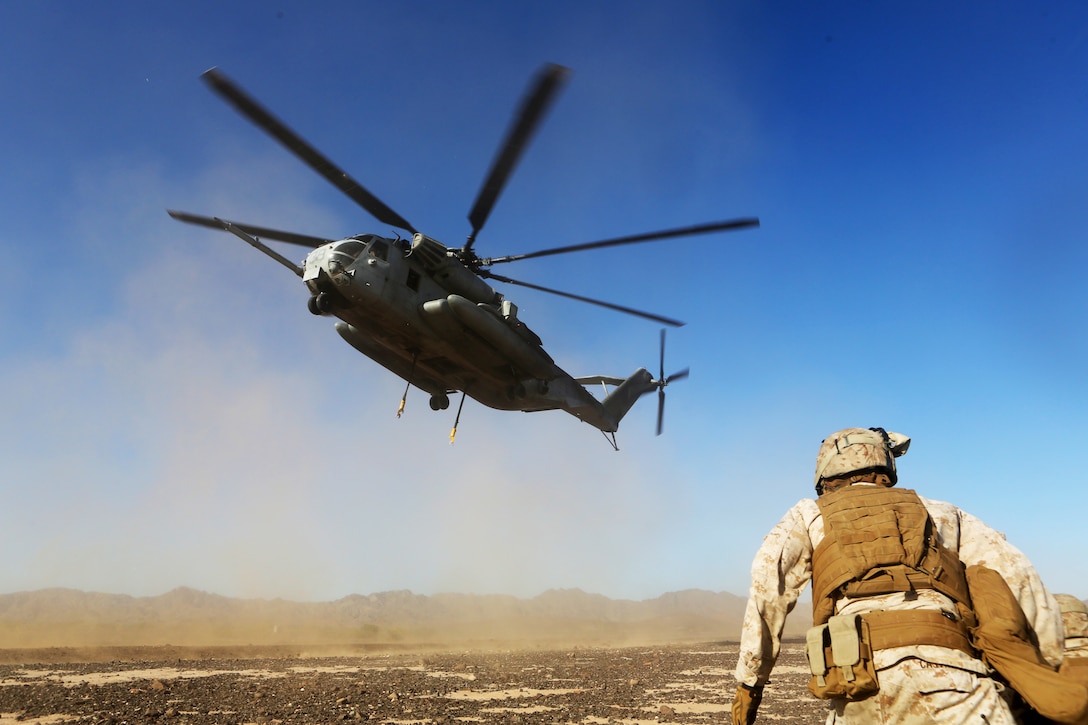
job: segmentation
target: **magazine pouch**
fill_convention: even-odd
[[[807,633],[805,651],[812,675],[808,688],[813,695],[822,699],[842,698],[850,701],[863,699],[878,691],[879,686],[868,635],[868,627],[860,615],[840,615],[830,617],[826,623],[812,628]]]

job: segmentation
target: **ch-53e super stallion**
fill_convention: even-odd
[[[662,328],[659,375],[656,379],[643,367],[626,378],[601,375],[575,378],[560,368],[544,349],[540,338],[518,317],[518,308],[484,280],[520,285],[678,327],[684,323],[650,313],[501,276],[491,271],[493,265],[538,257],[758,226],[755,217],[710,223],[505,256],[479,257],[474,250],[475,240],[542,117],[570,72],[560,65],[546,65],[533,80],[468,216],[472,228],[463,247],[452,248],[422,233],[271,114],[223,73],[213,68],[202,75],[212,90],[382,223],[411,234],[411,239],[363,234],[335,240],[172,210],[169,215],[181,221],[229,231],[300,276],[309,293],[308,309],[314,314],[336,316],[335,328],[345,342],[408,382],[396,416],[403,412],[408,391],[413,385],[429,393],[432,410],[448,409],[452,393],[463,393],[450,437],[452,443],[466,395],[493,409],[526,411],[563,410],[602,431],[613,447],[620,420],[643,394],[658,391],[658,435],[662,427],[665,386],[688,375],[687,369],[668,376],[664,374],[664,332]],[[299,265],[263,243],[261,238],[301,245],[312,249]],[[600,401],[587,390],[587,385],[604,385],[605,395]]]

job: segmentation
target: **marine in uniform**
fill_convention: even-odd
[[[1088,605],[1083,601],[1069,594],[1055,594],[1060,607],[1064,632],[1064,650],[1062,664],[1060,670],[1063,676],[1071,677],[1088,685]]]
[[[849,428],[825,438],[818,453],[815,480],[818,499],[801,499],[766,536],[752,564],[752,577],[735,676],[739,684],[731,711],[734,725],[752,724],[780,649],[784,622],[804,588],[812,582],[814,627],[805,646],[813,671],[812,692],[829,701],[828,723],[981,723],[1014,725],[1006,691],[971,646],[968,629],[975,625],[963,567],[978,564],[998,572],[1017,600],[1045,660],[1056,668],[1061,661],[1062,627],[1059,607],[1028,559],[987,524],[951,504],[922,497],[910,490],[897,488],[895,458],[906,452],[911,439],[882,429]]]

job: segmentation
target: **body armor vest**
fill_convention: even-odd
[[[851,485],[823,495],[817,500],[824,522],[824,537],[813,553],[813,615],[815,624],[823,624],[834,614],[836,601],[843,597],[858,598],[933,588],[954,600],[962,620],[969,624],[974,620],[962,562],[955,553],[939,545],[932,520],[915,491],[877,486]]]

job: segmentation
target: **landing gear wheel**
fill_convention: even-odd
[[[448,409],[450,401],[447,395],[443,394],[435,394],[437,395],[432,395],[429,401],[430,408],[435,411]]]
[[[315,315],[324,315],[330,313],[333,307],[333,299],[328,293],[322,292],[309,298],[307,305],[310,312]]]

